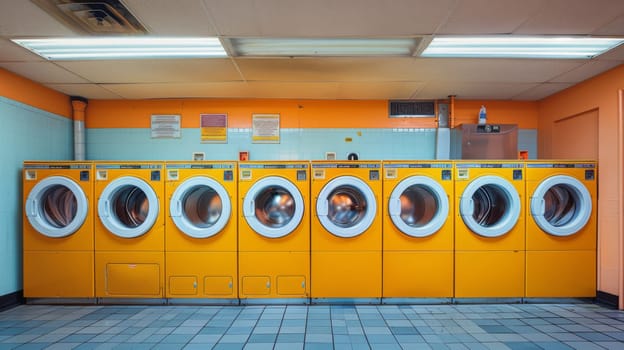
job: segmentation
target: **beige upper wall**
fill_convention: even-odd
[[[620,255],[622,248],[620,228],[620,194],[619,181],[623,162],[619,153],[620,133],[618,99],[620,89],[624,89],[624,64],[603,74],[579,84],[564,91],[540,101],[538,111],[538,151],[541,158],[552,158],[555,154],[553,145],[557,142],[558,134],[553,132],[555,122],[562,119],[585,114],[591,111],[597,111],[598,115],[597,135],[598,145],[597,151],[599,164],[598,225],[598,290],[616,295],[621,295],[621,279]],[[576,130],[576,134],[585,134],[587,129]]]

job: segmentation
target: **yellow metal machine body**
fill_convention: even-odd
[[[94,298],[94,246],[93,221],[94,217],[93,196],[93,164],[89,162],[25,162],[23,168],[23,190],[24,196],[23,225],[23,261],[24,297],[29,298]]]
[[[382,196],[381,161],[313,161],[311,190],[312,208],[311,256],[312,266],[312,298],[319,302],[340,299],[360,299],[374,302],[381,299],[382,279]]]
[[[596,163],[592,161],[530,161],[526,163],[527,218],[526,227],[526,296],[539,298],[548,297],[596,297],[596,256],[597,222],[596,214],[597,200],[597,174]]]
[[[383,298],[453,298],[454,262],[453,254],[454,244],[454,219],[453,215],[454,185],[452,175],[454,164],[450,161],[383,161]]]
[[[260,162],[248,161],[239,163],[238,211],[239,287],[239,296],[242,303],[271,299],[291,303],[308,303],[310,294],[310,211],[309,207],[310,169],[309,161],[274,161]]]
[[[455,298],[524,298],[525,268],[525,184],[524,163],[511,161],[456,161],[455,166]]]
[[[163,298],[165,289],[164,236],[165,206],[163,162],[96,162],[95,167],[95,192],[94,205],[97,209],[97,216],[95,220],[95,276],[96,298],[137,298],[146,299]]]
[[[183,162],[167,162],[165,166],[165,189],[166,203],[165,228],[166,298],[196,299],[214,299],[220,303],[225,299],[238,299],[237,263],[237,166],[236,162]]]

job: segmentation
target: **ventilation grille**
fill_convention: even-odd
[[[138,35],[147,33],[146,29],[130,12],[119,0],[99,0],[95,1],[81,0],[30,0],[34,3],[68,27],[74,31],[81,34],[104,35]]]
[[[435,117],[435,101],[389,101],[389,117],[394,118],[417,117]]]

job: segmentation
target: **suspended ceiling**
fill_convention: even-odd
[[[10,38],[37,37],[70,37],[80,35],[28,0],[1,0],[0,5],[0,67],[69,95],[77,95],[92,99],[217,98],[376,99],[442,99],[451,94],[463,99],[539,100],[624,63],[624,45],[591,60],[495,59],[452,59],[409,57],[349,57],[265,58],[239,57],[200,59],[158,60],[71,61],[49,62],[10,42]],[[135,17],[147,28],[149,35],[169,36],[266,37],[401,37],[424,36],[427,40],[437,35],[460,34],[575,35],[624,36],[624,1],[613,0],[315,0],[126,0],[122,1]]]

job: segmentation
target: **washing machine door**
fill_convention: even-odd
[[[481,176],[470,182],[462,194],[460,200],[460,214],[465,224],[469,227],[472,232],[484,237],[499,237],[504,235],[514,227],[519,219],[521,206],[520,198],[515,188],[510,182],[499,176]]]
[[[412,176],[400,181],[393,190],[388,201],[388,212],[391,219],[396,228],[405,234],[412,237],[426,237],[435,234],[444,224],[448,218],[449,208],[449,201],[446,193],[443,187],[437,182],[431,178],[424,176]]]
[[[531,214],[536,224],[544,231],[548,234],[556,236],[569,236],[573,235],[583,228],[589,220],[592,212],[592,199],[590,194],[586,187],[578,180],[572,177],[565,175],[556,175],[546,179],[540,183],[533,193],[531,198],[530,205]]]
[[[210,178],[202,176],[197,176],[187,180],[178,186],[172,195],[169,203],[170,215],[175,225],[186,235],[193,238],[206,238],[211,237],[219,233],[226,225],[230,219],[231,209],[231,203],[229,195],[223,186],[218,182]]]
[[[123,238],[135,238],[143,235],[153,226],[159,214],[159,204],[157,196],[155,192],[149,184],[143,180],[132,176],[124,176],[112,181],[104,188],[98,201],[98,215],[103,225],[114,235]]]
[[[76,232],[85,222],[89,206],[86,195],[80,186],[74,181],[69,178],[61,176],[52,176],[44,179],[37,183],[28,194],[25,205],[26,217],[31,225],[36,231],[45,236],[51,238],[60,238],[69,236]]]
[[[375,195],[369,186],[359,178],[351,176],[340,176],[330,181],[324,186],[320,192],[316,202],[317,216],[324,228],[332,234],[338,237],[345,238],[357,237],[370,227],[375,217],[377,209]]]
[[[267,238],[280,238],[288,235],[298,227],[302,219],[305,208],[302,195],[296,186],[290,181],[284,178],[276,176],[269,176],[254,183],[245,196],[243,204],[243,214],[250,227],[258,234]]]

